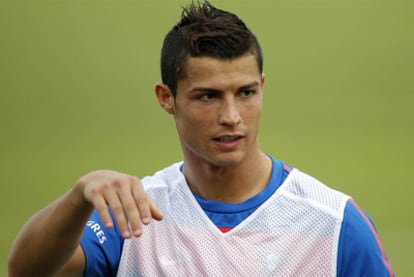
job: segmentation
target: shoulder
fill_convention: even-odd
[[[164,187],[168,185],[174,185],[183,181],[184,177],[181,171],[181,169],[183,162],[177,162],[156,172],[154,175],[145,177],[141,180],[143,184],[145,190],[148,190],[161,187]]]
[[[369,216],[356,204],[354,200],[350,199],[346,205],[339,241],[338,254],[338,276],[393,276],[392,270],[381,243],[373,222]]]
[[[281,187],[284,193],[301,201],[320,208],[335,211],[341,216],[345,207],[346,203],[350,197],[347,195],[326,185],[317,179],[295,168],[294,167]]]
[[[186,184],[185,178],[181,170],[183,162],[177,162],[157,172],[153,175],[144,177],[141,181],[146,192],[157,204],[161,208],[165,204],[169,203],[174,195],[178,192],[185,192],[188,190]]]

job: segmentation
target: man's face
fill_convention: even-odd
[[[173,114],[186,161],[206,163],[215,166],[229,166],[238,164],[249,155],[255,154],[260,151],[257,139],[262,103],[264,77],[259,72],[255,56],[251,53],[240,58],[229,60],[220,60],[208,57],[188,58],[186,66],[186,77],[178,82]]]

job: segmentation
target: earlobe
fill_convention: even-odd
[[[155,87],[155,93],[159,103],[162,108],[166,111],[171,114],[174,114],[174,97],[171,91],[168,86],[162,83],[158,83]]]
[[[263,72],[261,78],[261,82],[262,92],[264,89],[265,79],[265,75]]]

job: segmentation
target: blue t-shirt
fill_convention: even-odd
[[[339,240],[337,276],[394,276],[375,229],[374,225],[366,213],[362,211],[351,198],[345,208],[341,232]],[[124,240],[117,226],[111,229],[106,229],[103,225],[97,212],[94,211],[85,229],[81,242],[86,260],[85,276],[115,276],[119,265]],[[194,195],[200,205],[215,225],[223,232],[227,232],[239,224],[252,213],[274,193],[287,177],[291,170],[289,166],[272,157],[272,171],[270,179],[266,187],[258,194],[242,203],[236,204],[231,204],[206,200],[197,195]]]

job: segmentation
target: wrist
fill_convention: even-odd
[[[92,212],[94,208],[93,204],[88,201],[85,197],[84,195],[85,183],[81,180],[83,179],[79,179],[75,185],[69,192],[70,198],[69,196],[71,206],[76,209],[78,209],[84,212],[86,211],[84,210],[89,210]]]

